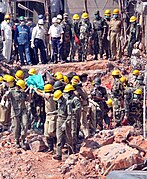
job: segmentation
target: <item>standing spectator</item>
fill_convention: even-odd
[[[39,19],[38,22],[38,23],[34,28],[32,32],[31,47],[34,48],[35,62],[35,64],[38,64],[39,63],[38,54],[38,49],[40,49],[41,56],[41,60],[43,64],[46,64],[47,61],[45,47],[45,30],[43,25],[44,25],[43,19]]]
[[[59,25],[56,17],[55,16],[52,20],[52,25],[51,25],[48,33],[49,35],[49,41],[51,45],[52,43],[52,51],[53,49],[52,56],[52,60],[50,60],[54,63],[57,63],[57,57],[59,54],[59,59],[62,63],[61,49],[63,41],[63,36],[64,32],[61,26]]]
[[[30,37],[30,31],[29,27],[25,24],[25,21],[24,16],[22,16],[18,19],[20,20],[20,25],[16,28],[15,37],[15,43],[18,47],[21,63],[21,66],[25,65],[24,60],[23,54],[25,51],[26,60],[28,65],[31,65],[30,53],[29,49]]]
[[[10,24],[10,15],[6,14],[4,18],[4,20],[1,25],[1,32],[3,43],[3,55],[5,59],[6,59],[9,64],[11,55],[12,43],[12,28]]]

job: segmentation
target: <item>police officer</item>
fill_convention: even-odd
[[[38,64],[39,63],[38,54],[38,49],[40,50],[41,60],[43,64],[46,64],[47,62],[47,60],[45,48],[45,34],[44,23],[43,19],[39,19],[38,22],[38,23],[33,29],[32,33],[31,46],[34,50],[35,60],[35,64]]]
[[[24,16],[22,16],[18,19],[20,20],[20,24],[21,25],[17,26],[15,33],[15,42],[16,46],[18,46],[19,53],[22,67],[24,64],[25,66],[23,54],[25,51],[26,60],[28,65],[32,65],[31,64],[30,54],[29,47],[31,37],[30,35],[30,31],[29,27],[25,24],[25,21]]]
[[[114,9],[113,11],[113,15],[110,21],[110,46],[111,50],[112,60],[115,60],[118,55],[119,60],[120,59],[122,55],[121,52],[121,45],[120,40],[122,36],[121,35],[121,21],[119,19],[119,9]]]
[[[68,18],[68,14],[66,13],[64,13],[63,16],[63,22],[62,20],[61,25],[63,29],[64,33],[63,40],[62,52],[62,56],[63,62],[67,62],[67,57],[69,56],[70,50],[70,46],[72,38],[72,25]]]
[[[71,131],[73,143],[73,151],[76,152],[77,138],[78,137],[77,134],[77,121],[80,120],[81,106],[80,99],[76,96],[75,96],[74,92],[74,88],[71,84],[67,84],[64,89],[65,98],[70,101],[72,108],[73,115],[71,123]]]
[[[58,109],[56,129],[57,144],[56,145],[56,155],[52,157],[54,158],[52,159],[58,160],[62,160],[62,149],[66,141],[68,148],[69,154],[73,153],[72,152],[73,147],[72,144],[71,130],[72,112],[72,108],[70,102],[63,97],[63,93],[59,90],[55,91],[54,94],[53,100],[58,102]]]
[[[12,126],[14,134],[15,139],[15,143],[16,147],[20,148],[20,136],[21,138],[21,143],[22,141],[21,147],[25,149],[26,149],[26,138],[28,125],[28,121],[26,105],[25,104],[26,98],[25,87],[26,89],[25,81],[21,80],[19,80],[16,82],[16,86],[12,87],[9,91],[7,91],[3,97],[3,99],[5,102],[7,98],[8,99],[11,101],[11,110]],[[12,86],[12,83],[11,84]]]
[[[93,22],[94,38],[93,36],[94,42],[94,53],[95,55],[94,60],[97,60],[98,56],[98,52],[100,55],[100,59],[104,58],[103,57],[103,52],[104,54],[103,48],[103,44],[104,34],[106,33],[106,29],[103,29],[106,27],[104,26],[105,22],[104,20],[100,15],[100,13],[98,9],[95,13],[95,18]]]
[[[62,50],[63,36],[64,32],[62,27],[60,26],[62,25],[59,25],[56,17],[55,16],[52,20],[52,25],[51,25],[48,33],[49,35],[49,41],[51,45],[52,43],[52,51],[53,49],[52,56],[52,60],[50,60],[54,63],[57,63],[58,61],[58,56],[59,54],[59,59],[62,63]]]
[[[121,81],[120,80],[120,71],[118,70],[114,70],[113,72],[112,70],[112,75],[114,79],[114,82],[111,90],[111,94],[113,102],[113,119],[116,124],[116,126],[120,126],[123,118],[122,111],[122,106],[123,94],[124,90],[123,89],[123,85]]]
[[[130,24],[131,22],[130,27],[130,31],[128,43],[128,51],[127,49],[128,53],[128,57],[130,58],[132,54],[132,52],[134,45],[137,41],[140,41],[140,32],[141,28],[139,24],[138,25],[136,16],[132,16],[130,19]]]

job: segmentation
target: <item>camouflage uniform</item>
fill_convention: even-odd
[[[58,115],[56,127],[56,138],[57,136],[56,152],[57,156],[62,157],[62,149],[65,143],[66,142],[69,148],[69,152],[71,153],[72,152],[71,149],[73,147],[72,143],[71,130],[72,111],[72,108],[70,102],[68,101],[63,97],[62,100],[62,102],[58,103]],[[66,126],[66,128],[64,132],[62,129],[62,125],[65,124]]]
[[[72,23],[71,25],[70,21],[67,21],[63,20],[61,24],[62,27],[64,32],[63,42],[62,51],[62,55],[63,61],[67,61],[67,57],[69,56],[70,50],[70,45],[72,37]]]
[[[123,117],[122,112],[122,108],[123,92],[123,85],[119,78],[115,78],[114,81],[114,82],[111,92],[113,103],[113,119],[116,123],[116,125],[119,125],[117,126],[121,125],[122,119]]]
[[[79,61],[86,61],[87,59],[88,46],[89,38],[91,33],[92,27],[90,22],[89,21],[85,22],[83,21],[79,24],[80,28],[80,34],[79,38],[80,40],[79,55]]]

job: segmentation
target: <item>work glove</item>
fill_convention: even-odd
[[[61,130],[64,131],[65,131],[66,127],[66,124],[64,122],[61,127]]]

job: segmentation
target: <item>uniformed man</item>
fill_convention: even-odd
[[[103,18],[100,15],[100,14],[99,10],[96,10],[95,14],[95,18],[93,22],[93,28],[94,32],[93,36],[94,42],[94,53],[95,55],[94,60],[97,60],[98,58],[98,52],[100,55],[100,59],[103,59],[103,52],[104,54],[103,46],[103,42],[104,36],[106,32],[105,26],[105,22]]]
[[[26,105],[25,104],[26,98],[25,87],[26,89],[25,81],[21,80],[19,80],[16,82],[16,86],[11,87],[9,91],[7,91],[3,97],[4,104],[5,106],[6,99],[9,99],[11,102],[11,110],[12,126],[15,139],[15,143],[16,147],[20,148],[20,136],[21,138],[21,143],[22,141],[21,147],[25,149],[26,149],[26,138],[28,125],[28,121]],[[13,86],[11,85],[15,83],[13,82],[9,82],[9,86]]]
[[[76,152],[77,138],[78,137],[77,134],[77,121],[81,120],[80,119],[81,110],[81,106],[80,99],[76,96],[75,96],[74,92],[74,88],[71,84],[67,84],[64,89],[65,98],[70,101],[72,108],[73,115],[71,123],[71,131],[73,143],[73,151]]]
[[[122,56],[121,51],[121,46],[120,39],[122,38],[121,33],[121,21],[119,19],[119,9],[114,9],[113,11],[113,15],[110,21],[110,46],[112,58],[112,60],[114,60],[118,57],[119,60]]]
[[[67,62],[67,57],[69,56],[70,50],[70,46],[72,38],[72,25],[68,18],[68,13],[64,13],[63,16],[63,22],[62,20],[61,25],[63,29],[64,33],[63,38],[62,53],[62,58],[63,62]]]
[[[63,97],[63,93],[59,90],[55,91],[54,94],[53,100],[58,102],[58,109],[56,129],[57,144],[56,145],[56,155],[52,157],[54,158],[52,159],[58,160],[62,160],[62,149],[66,141],[68,148],[69,154],[73,153],[72,152],[73,147],[71,134],[71,130],[72,112],[72,108],[70,102]]]
[[[134,69],[132,73],[132,78],[128,81],[133,85],[134,89],[134,90],[138,88],[139,84],[138,80],[137,82],[137,77],[139,76],[140,72],[138,69]]]
[[[123,85],[121,81],[120,80],[120,71],[118,70],[114,70],[113,72],[112,70],[112,75],[114,79],[114,82],[112,87],[111,94],[113,102],[113,119],[116,124],[116,126],[120,126],[123,118],[122,111],[122,106],[123,94],[124,90],[123,89]]]
[[[131,22],[130,27],[130,31],[128,43],[128,51],[127,49],[128,53],[128,57],[130,58],[132,54],[132,51],[134,47],[134,45],[136,42],[140,42],[140,32],[141,28],[139,24],[137,22],[137,18],[136,16],[132,16],[130,19],[130,24]]]
[[[45,102],[45,107],[46,117],[44,127],[44,134],[46,141],[46,143],[48,147],[48,151],[51,152],[53,151],[54,145],[54,139],[56,135],[55,136],[56,126],[57,112],[56,108],[56,104],[54,100],[53,99],[53,93],[52,95],[53,90],[53,86],[50,84],[46,84],[44,87],[44,91],[43,93],[38,91],[39,90],[35,90],[36,93],[44,98]]]

